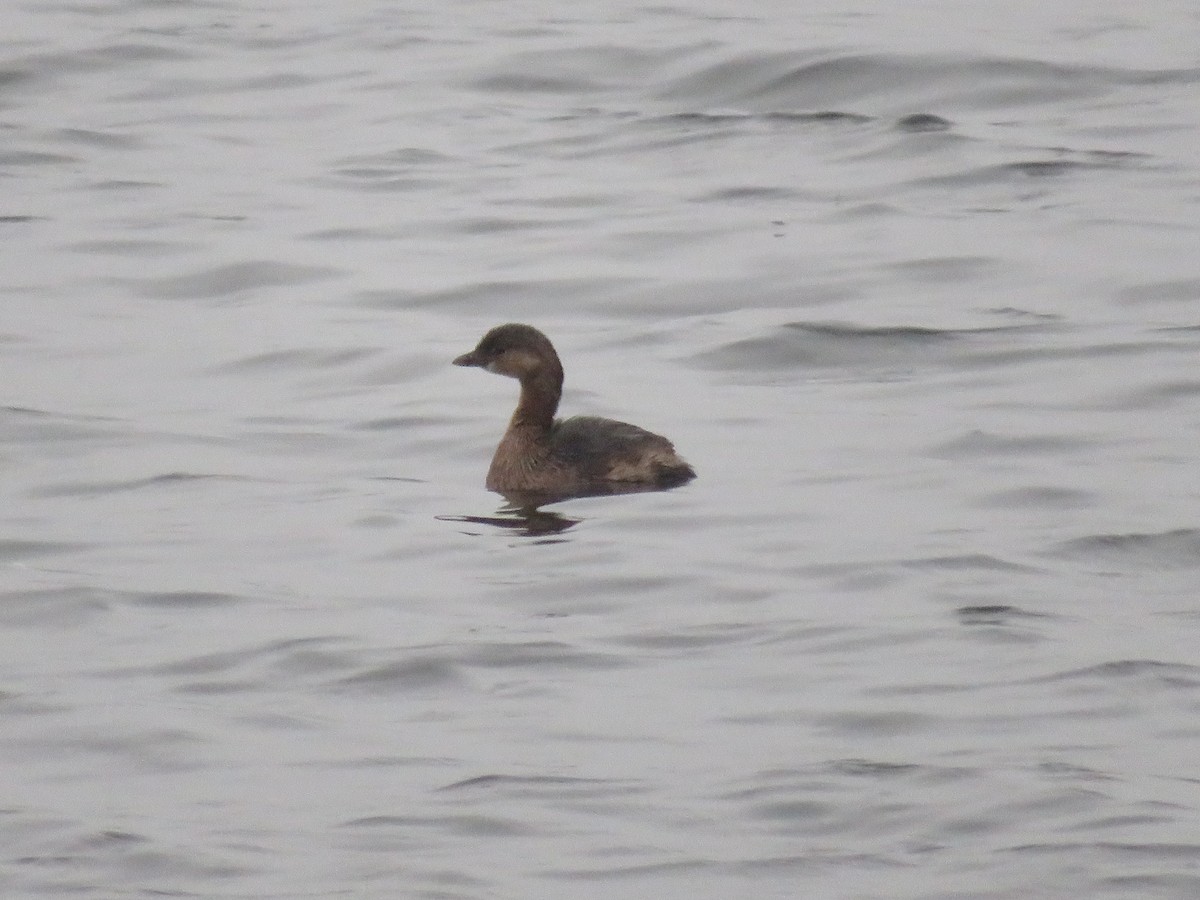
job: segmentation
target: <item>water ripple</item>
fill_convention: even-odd
[[[343,272],[331,267],[289,264],[266,260],[259,260],[227,264],[183,275],[163,278],[148,278],[129,282],[130,286],[138,295],[153,298],[184,299],[200,299],[222,297],[263,288],[291,286],[310,283],[339,276]]]
[[[1200,565],[1200,531],[1189,527],[1154,533],[1095,534],[1063,542],[1048,553],[1053,556],[1119,567],[1124,571],[1132,567],[1143,568],[1155,568],[1166,566],[1176,568],[1194,568]]]

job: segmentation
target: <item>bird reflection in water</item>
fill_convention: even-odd
[[[609,484],[593,490],[554,494],[543,492],[500,492],[507,502],[492,516],[460,515],[444,515],[435,517],[441,521],[458,522],[489,526],[517,533],[522,536],[543,538],[563,533],[581,522],[583,518],[575,518],[541,508],[548,505],[578,498],[656,491],[663,489],[653,485],[631,484]]]
[[[555,512],[540,509],[536,506],[516,507],[509,504],[503,507],[493,516],[457,515],[438,516],[438,520],[496,527],[527,537],[546,537],[560,534],[578,524],[581,519],[567,517]],[[464,532],[477,536],[480,532]]]

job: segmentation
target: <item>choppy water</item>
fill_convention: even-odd
[[[1200,895],[1200,374],[1200,17],[1193,3],[1001,4],[784,3],[659,5],[127,2],[29,3],[7,8],[0,44],[0,716],[0,886],[5,897],[514,898],[544,897],[1193,898]],[[528,320],[555,338],[568,370],[565,411],[620,416],[671,436],[701,478],[674,492],[570,501],[519,518],[481,484],[516,391],[510,382],[449,366],[492,323]]]

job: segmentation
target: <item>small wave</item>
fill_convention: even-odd
[[[475,282],[451,288],[426,292],[395,289],[360,292],[354,296],[357,303],[371,308],[404,309],[434,307],[461,311],[475,314],[481,309],[500,309],[509,317],[523,314],[545,314],[545,310],[558,308],[565,298],[570,298],[574,310],[584,309],[592,299],[606,300],[615,292],[635,282],[631,279],[603,278],[579,278]]]
[[[461,219],[452,225],[453,229],[463,234],[472,235],[483,235],[569,229],[569,223],[545,218],[523,218],[494,216]]]
[[[394,192],[398,193],[429,190],[444,186],[444,179],[403,174],[389,168],[360,166],[339,169],[317,182],[341,190],[349,188],[370,192]]]
[[[4,427],[4,441],[10,444],[18,442],[36,444],[51,441],[94,440],[99,438],[112,439],[121,439],[127,434],[118,420],[95,416],[82,416],[24,407],[0,406],[0,423]]]
[[[985,110],[1099,96],[1120,87],[1175,82],[1192,84],[1198,78],[1197,70],[1134,70],[1093,66],[1076,66],[1019,58],[986,58],[922,55],[792,52],[744,56],[711,64],[670,81],[656,93],[660,99],[685,100],[703,108],[739,107],[748,109],[835,108],[851,103],[906,103],[926,108],[950,105]]]
[[[108,481],[61,483],[48,487],[35,489],[29,492],[30,496],[47,497],[72,497],[91,496],[131,492],[146,489],[217,480],[233,481],[246,480],[236,476],[201,473],[174,472],[144,478],[120,481]]]
[[[338,638],[319,636],[268,642],[264,644],[167,660],[162,662],[115,667],[105,673],[112,677],[176,676],[229,675],[239,671],[257,670],[252,684],[263,686],[265,682],[262,672],[281,674],[294,681],[300,675],[324,674],[332,670],[343,670],[352,664],[349,654],[339,655],[329,648],[338,643]],[[155,596],[170,598],[173,592],[131,592],[114,596],[136,604],[149,600],[153,606]],[[231,602],[250,599],[235,596]],[[195,592],[195,596],[205,596],[205,592]],[[250,685],[251,678],[239,683]],[[184,597],[194,592],[180,592]]]
[[[1074,153],[1076,158],[1029,159],[981,166],[957,172],[914,179],[906,183],[912,187],[941,187],[956,188],[1025,183],[1033,179],[1047,179],[1063,177],[1083,172],[1127,169],[1141,164],[1143,157],[1135,155],[1124,157],[1098,157],[1089,152],[1064,151]]]
[[[1200,529],[1186,528],[1152,533],[1098,534],[1071,540],[1060,544],[1051,551],[1049,555],[1123,566],[1189,568],[1200,567]]]
[[[1147,282],[1125,288],[1117,294],[1118,301],[1132,304],[1155,303],[1186,303],[1200,301],[1200,279],[1179,279],[1179,280]]]
[[[192,243],[152,240],[117,238],[119,239],[94,239],[74,242],[64,245],[64,249],[82,253],[147,258],[171,256],[194,251],[198,245]]]
[[[549,868],[539,872],[539,877],[560,879],[573,883],[616,880],[641,881],[660,877],[686,873],[709,872],[721,869],[721,864],[712,860],[689,859],[685,860],[623,865],[618,864],[600,868]]]
[[[1130,680],[1158,682],[1173,687],[1200,687],[1200,666],[1183,663],[1165,662],[1154,660],[1136,659],[1110,661],[1091,666],[1062,671],[1034,679],[1030,679],[1031,683],[1045,683],[1104,680]]]
[[[1200,844],[1190,843],[1149,842],[1143,843],[1104,841],[1087,842],[1069,841],[1047,841],[1016,845],[1002,849],[1006,854],[1041,857],[1053,857],[1058,865],[1083,871],[1098,859],[1120,861],[1144,870],[1094,879],[1096,895],[1145,898],[1184,898],[1200,896],[1200,877],[1184,873],[1159,871],[1167,868],[1185,866],[1193,868],[1200,863]],[[1185,827],[1180,823],[1177,828]]]
[[[1200,380],[1174,380],[1150,385],[1128,393],[1112,404],[1113,408],[1140,410],[1167,407],[1181,401],[1187,403],[1190,409],[1194,404],[1195,399],[1200,395]]]
[[[965,605],[955,610],[955,614],[963,625],[970,626],[1004,626],[1018,623],[1027,624],[1021,620],[1039,620],[1047,618],[1044,614],[1026,611],[1018,607],[1006,604]]]
[[[1036,568],[1004,560],[987,554],[969,553],[916,559],[903,561],[902,565],[907,568],[924,569],[934,569],[954,571],[1036,572]]]
[[[954,125],[951,121],[938,115],[925,113],[907,115],[899,119],[896,123],[897,130],[914,133],[940,132],[949,130]]]
[[[121,100],[138,103],[175,102],[185,98],[252,92],[298,91],[323,82],[321,78],[306,72],[294,71],[248,77],[244,76],[195,78],[191,77],[162,78],[146,82],[147,86],[138,88],[120,96]],[[258,118],[266,113],[260,112],[253,117]],[[228,114],[231,119],[235,114]]]
[[[464,779],[436,788],[438,792],[461,792],[465,793],[496,792],[508,796],[531,797],[600,797],[644,792],[644,788],[630,781],[551,775],[528,775],[488,774]]]
[[[357,818],[341,823],[342,828],[394,828],[404,833],[409,833],[415,828],[426,828],[474,837],[528,837],[541,834],[540,830],[528,824],[512,819],[474,814],[447,814],[435,816],[392,815],[377,815]]]
[[[829,762],[825,768],[834,773],[848,775],[854,777],[889,778],[919,774],[926,768],[917,764],[886,762],[863,759],[843,759]]]
[[[940,717],[917,711],[891,710],[882,710],[874,712],[860,711],[835,713],[816,717],[816,725],[836,734],[879,738],[933,731],[941,727],[942,721]]]
[[[595,126],[590,131],[512,144],[504,148],[508,152],[525,156],[546,156],[571,160],[675,150],[695,145],[715,144],[729,139],[746,138],[757,139],[764,131],[777,134],[842,132],[863,127],[874,122],[874,117],[846,110],[765,110],[759,111],[720,110],[716,111],[680,111],[660,115],[632,113],[619,115],[596,113],[586,118]]]
[[[63,142],[107,149],[137,149],[144,147],[144,141],[136,136],[108,131],[99,131],[90,129],[74,128],[62,128],[55,131],[50,135],[55,139]]]
[[[604,90],[607,86],[600,82],[565,76],[558,77],[528,73],[510,72],[486,76],[475,81],[473,86],[481,91],[512,93],[542,93],[571,94],[592,93]]]
[[[343,275],[343,270],[328,267],[291,264],[265,260],[256,260],[224,265],[174,277],[131,280],[127,283],[138,295],[153,298],[182,299],[199,299],[225,297],[248,291],[310,283]]]
[[[91,623],[95,617],[110,609],[110,599],[104,592],[81,587],[62,588],[9,592],[0,594],[0,623],[14,627],[46,626],[61,627],[80,627]],[[4,559],[4,542],[0,542],[0,560]]]
[[[476,89],[487,93],[544,94],[593,94],[609,92],[632,86],[657,83],[665,66],[678,58],[690,55],[691,48],[669,48],[649,52],[628,46],[603,45],[521,52],[489,64],[488,69],[469,83]]]
[[[780,637],[775,626],[756,626],[740,623],[732,623],[665,632],[653,631],[641,631],[627,635],[619,635],[611,639],[615,644],[651,651],[685,654],[708,648],[760,642],[764,638],[774,639]]]
[[[1029,486],[990,493],[975,501],[973,505],[982,508],[1007,509],[1037,508],[1054,509],[1084,509],[1096,506],[1100,503],[1101,497],[1094,492],[1053,486]]]
[[[1002,435],[980,430],[974,430],[934,446],[929,452],[932,457],[953,459],[984,458],[999,456],[1031,456],[1073,454],[1082,449],[1098,446],[1098,440],[1074,436],[1048,434],[1038,435]]]
[[[102,179],[81,185],[81,190],[94,191],[134,191],[163,188],[167,186],[165,182],[159,182],[131,179]]]
[[[1022,326],[1002,326],[997,328],[960,330],[931,328],[918,326],[863,326],[840,323],[796,322],[779,326],[766,336],[739,340],[693,356],[692,360],[704,368],[756,370],[858,367],[897,369],[924,368],[950,361],[964,339],[981,335],[992,335],[1014,330]]]
[[[148,592],[132,594],[128,597],[134,605],[154,608],[171,609],[183,609],[208,608],[231,605],[241,602],[244,598],[229,593],[194,591],[169,591],[165,592]]]
[[[6,90],[11,87],[17,86],[34,80],[35,74],[30,69],[17,68],[0,69],[0,90]]]
[[[8,67],[0,71],[0,90],[8,92],[25,89],[44,89],[72,76],[81,75],[85,76],[129,66],[141,66],[147,63],[160,63],[186,61],[194,58],[193,54],[176,48],[148,42],[132,43],[126,42],[88,48],[80,48],[65,52],[37,53],[8,61]]]
[[[544,668],[549,666],[576,669],[606,669],[623,668],[632,664],[625,655],[579,650],[566,643],[553,641],[532,641],[528,642],[483,644],[466,648],[463,655],[463,663],[484,668],[501,668],[524,667]]]
[[[0,152],[0,166],[32,166],[77,164],[83,161],[78,157],[62,154],[41,151],[21,150],[6,150]]]
[[[866,124],[874,121],[873,117],[847,111],[826,110],[822,111],[768,111],[760,113],[734,112],[681,112],[642,120],[642,124],[723,125],[733,123],[759,122],[793,124],[837,124],[841,123],[857,125]]]
[[[0,562],[11,562],[41,556],[63,554],[80,551],[88,548],[92,545],[79,543],[52,541],[13,539],[0,539]]]
[[[384,692],[416,690],[464,685],[464,679],[456,663],[446,657],[431,655],[417,655],[377,666],[373,666],[355,674],[340,678],[336,682],[337,686],[366,690],[372,692]]]
[[[743,202],[758,203],[765,201],[796,200],[803,195],[795,189],[775,186],[744,185],[718,189],[691,197],[689,201],[697,203],[712,203],[723,204]],[[777,226],[784,223],[776,222]]]
[[[297,348],[252,355],[211,368],[211,373],[235,373],[262,369],[281,370],[297,369],[303,371],[338,367],[359,362],[377,355],[383,351],[377,348]]]
[[[369,432],[382,432],[412,430],[453,425],[457,425],[457,419],[448,416],[414,415],[399,415],[368,419],[347,425],[350,430]]]

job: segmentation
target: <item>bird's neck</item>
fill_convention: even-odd
[[[532,429],[548,432],[552,426],[562,392],[562,378],[554,373],[548,372],[534,375],[522,380],[519,401],[511,419],[510,428]]]

